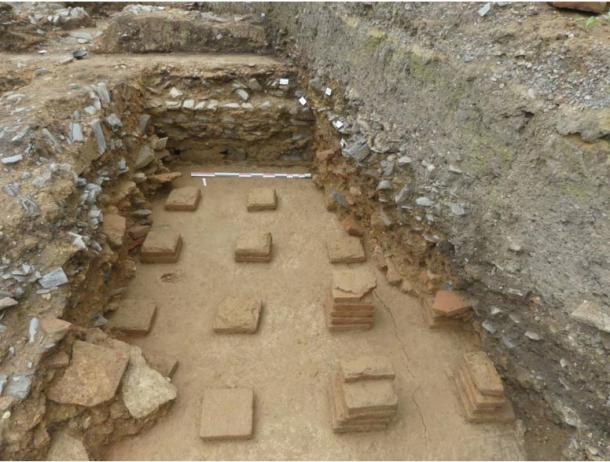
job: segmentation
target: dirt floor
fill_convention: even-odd
[[[185,243],[178,264],[140,264],[127,296],[153,298],[160,308],[151,334],[132,340],[146,351],[160,351],[177,356],[181,362],[173,380],[179,391],[178,398],[168,415],[148,431],[109,448],[105,458],[123,460],[238,459],[523,459],[516,425],[476,425],[465,423],[452,383],[451,370],[465,351],[476,349],[474,337],[466,332],[430,330],[425,324],[421,307],[413,298],[388,285],[378,271],[375,327],[369,332],[330,334],[325,325],[322,304],[330,283],[332,267],[326,255],[325,240],[342,231],[335,215],[325,210],[323,196],[309,180],[209,179],[197,212],[166,212],[161,197],[154,204],[154,227],[168,226],[181,232]],[[326,387],[337,361],[365,354],[385,355],[391,359],[397,372],[396,386],[399,399],[398,418],[387,431],[339,435],[332,433]],[[255,437],[250,441],[204,442],[198,436],[202,391],[207,386],[241,386],[255,389]],[[245,291],[264,299],[264,311],[257,335],[217,335],[211,331],[216,305],[230,294]],[[272,232],[274,246],[272,263],[234,263],[233,246],[239,233],[246,228]],[[249,188],[263,185],[276,187],[280,202],[277,211],[247,213],[246,198]],[[185,176],[175,182],[175,186],[202,184],[201,179],[188,176],[189,167],[184,167]]]

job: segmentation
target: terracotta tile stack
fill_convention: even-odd
[[[367,356],[352,360],[341,362],[337,371],[331,379],[330,390],[331,417],[333,431],[337,433],[374,431],[386,429],[397,413],[398,398],[395,392],[393,383],[395,375],[392,365],[385,357]]]
[[[365,330],[370,329],[374,322],[374,308],[371,292],[376,287],[376,276],[366,268],[334,270],[331,290],[325,306],[328,327],[330,331]]]
[[[457,291],[447,290],[438,290],[435,295],[433,300],[424,300],[424,306],[429,327],[433,328],[469,319],[472,312],[472,302],[463,294]]]
[[[464,353],[463,363],[455,374],[455,379],[459,398],[464,408],[466,419],[470,422],[476,423],[493,422],[512,422],[515,418],[512,406],[506,397],[501,379],[489,357],[483,352]]]

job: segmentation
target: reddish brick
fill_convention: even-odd
[[[460,315],[472,309],[472,302],[466,298],[461,294],[459,292],[446,290],[439,290],[436,294],[432,306],[432,311],[440,316],[451,317]]]

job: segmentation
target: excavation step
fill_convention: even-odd
[[[213,332],[227,334],[239,334],[244,333],[249,334],[257,332],[262,308],[262,302],[250,296],[230,296],[221,302],[217,310],[213,325]]]
[[[202,409],[199,434],[202,439],[209,440],[250,439],[253,433],[254,394],[251,389],[241,388],[205,388],[202,401]]]
[[[182,238],[180,234],[172,230],[160,229],[153,229],[148,234],[141,248],[140,257],[141,261],[145,263],[174,263],[178,261],[182,245]]]
[[[258,232],[253,231],[249,232],[245,232],[238,237],[235,247],[234,256],[236,262],[267,262],[271,261],[272,255],[272,235],[268,232]]]
[[[254,188],[248,193],[247,204],[247,210],[251,212],[269,210],[275,210],[277,207],[277,197],[276,190],[272,188]]]

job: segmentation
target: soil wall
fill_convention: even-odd
[[[442,255],[449,264],[453,284],[466,288],[478,301],[476,323],[491,354],[522,398],[521,414],[527,425],[541,412],[574,435],[566,456],[595,458],[608,448],[609,392],[610,374],[606,365],[610,343],[608,319],[609,235],[608,155],[610,151],[610,101],[603,87],[609,80],[608,28],[584,30],[577,15],[559,12],[544,4],[493,5],[489,12],[479,11],[481,4],[277,4],[247,5],[224,4],[212,6],[216,11],[264,14],[269,39],[278,53],[286,53],[307,70],[310,90],[318,94],[327,108],[323,112],[343,136],[343,159],[355,168],[347,171],[344,185],[365,180],[374,185],[372,193],[349,199],[356,210],[361,202],[375,201],[387,229],[386,240],[399,246],[424,245],[423,258],[406,262],[422,266],[431,262],[425,255]],[[586,300],[593,303],[582,308],[585,316],[573,312]],[[529,404],[546,402],[541,409]]]

